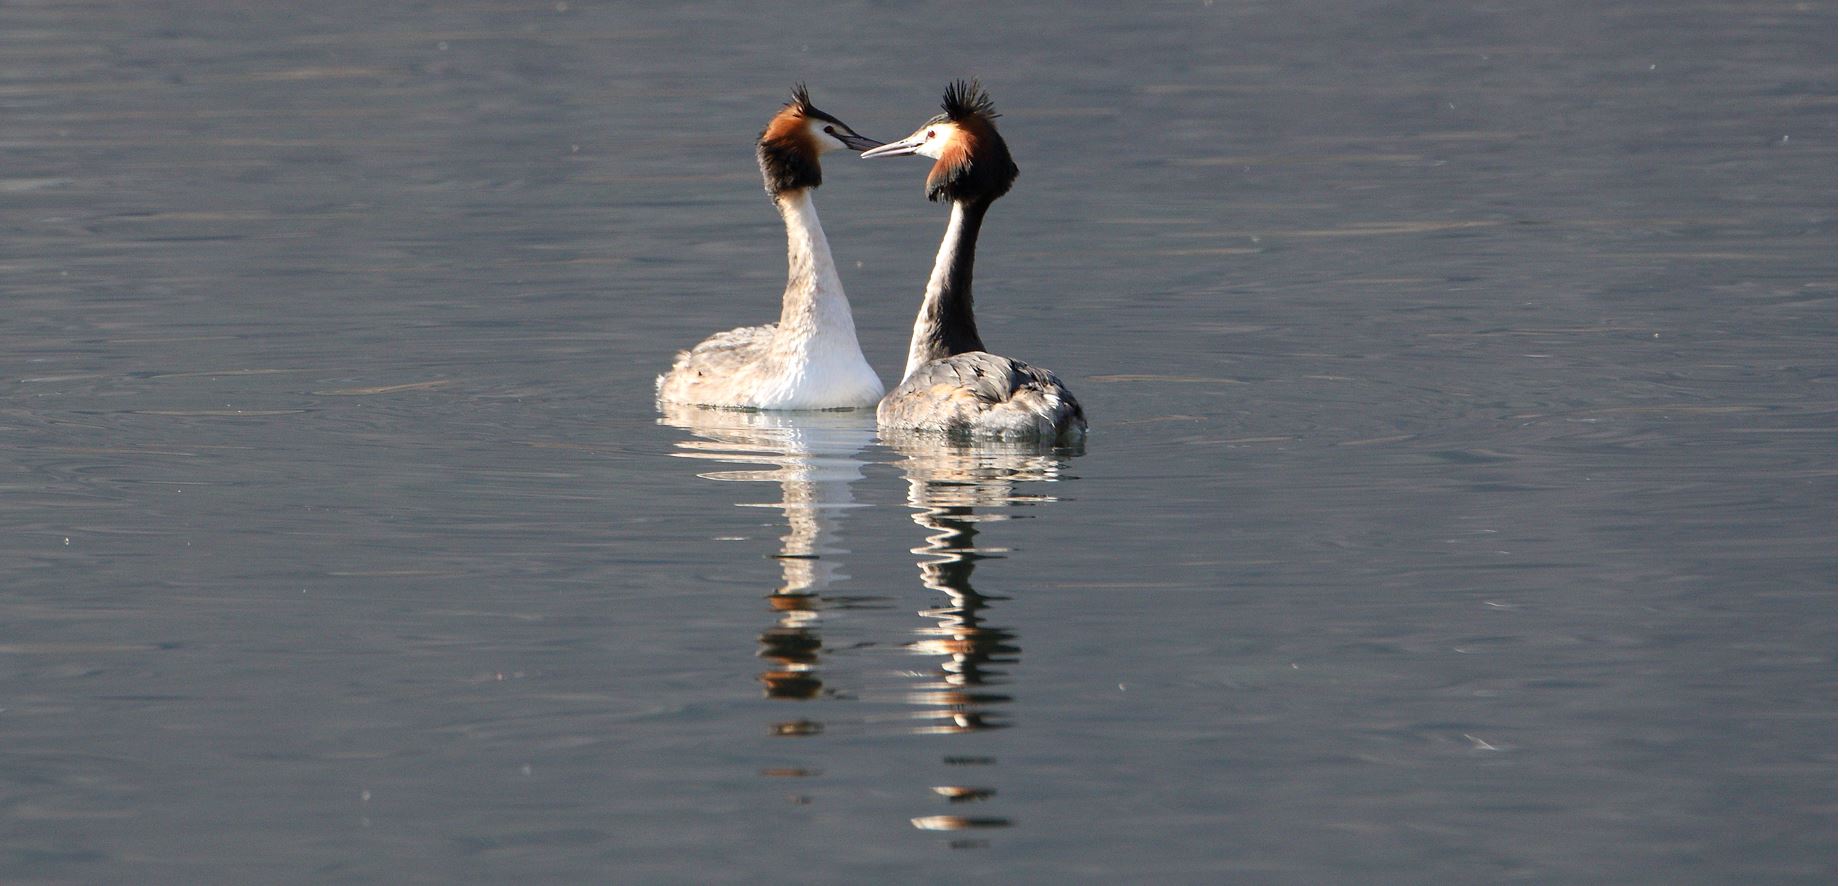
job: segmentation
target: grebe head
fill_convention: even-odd
[[[941,105],[943,113],[928,120],[908,138],[863,152],[863,158],[916,155],[936,160],[925,184],[929,201],[957,201],[994,200],[1006,193],[1019,173],[993,121],[998,115],[988,94],[977,81],[956,80],[946,88]]]
[[[843,122],[813,106],[805,85],[799,84],[793,90],[792,98],[769,122],[757,141],[757,156],[767,191],[775,196],[784,191],[815,187],[821,184],[820,155],[840,148],[858,151],[877,147],[881,143],[861,136]]]

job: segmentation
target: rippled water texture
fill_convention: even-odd
[[[0,563],[0,881],[28,882],[1271,882],[1831,882],[1835,872],[1835,9],[1819,2],[1367,3],[616,5],[569,3],[10,3],[0,6]],[[795,81],[862,134],[895,139],[931,114],[946,79],[976,74],[991,88],[1022,177],[986,221],[977,262],[981,332],[995,350],[1057,370],[1095,426],[1084,452],[881,441],[867,416],[657,412],[650,383],[679,346],[776,315],[785,237],[752,164],[752,138]],[[831,157],[818,199],[870,359],[892,384],[945,212],[922,198],[923,162]]]

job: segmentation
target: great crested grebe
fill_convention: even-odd
[[[880,145],[813,106],[803,83],[757,138],[757,156],[767,191],[781,212],[787,229],[789,272],[778,323],[719,332],[677,356],[671,370],[657,379],[656,392],[659,402],[691,405],[770,410],[811,410],[867,407],[878,402],[884,385],[862,355],[848,302],[809,191],[821,185],[820,154],[843,148],[858,151]]]
[[[936,161],[925,183],[928,201],[950,201],[951,214],[914,327],[903,380],[877,407],[878,422],[886,429],[942,433],[957,437],[1052,440],[1079,437],[1087,428],[1082,408],[1051,371],[986,352],[973,317],[972,276],[976,242],[983,218],[993,202],[1007,192],[1019,172],[993,122],[996,116],[989,95],[975,82],[955,81],[945,90],[941,114],[927,121],[908,138],[863,152],[865,158],[916,154]]]

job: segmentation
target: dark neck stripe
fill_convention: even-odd
[[[957,206],[962,207],[963,219],[957,230],[948,234],[957,238],[941,244],[943,249],[951,249],[951,259],[942,286],[934,298],[929,299],[917,344],[924,360],[934,360],[962,353],[985,350],[975,323],[972,292],[976,245],[982,222],[993,200],[958,201]]]

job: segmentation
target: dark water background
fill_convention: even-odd
[[[1835,9],[1824,2],[1210,2],[1123,5],[864,3],[651,7],[569,3],[6,3],[0,12],[0,878],[8,882],[816,882],[931,881],[1827,883],[1835,872]],[[993,349],[1057,369],[1096,425],[1084,455],[888,447],[861,417],[685,417],[659,424],[650,382],[678,346],[776,313],[784,238],[752,166],[751,139],[795,80],[862,133],[892,140],[931,114],[945,80],[974,74],[992,89],[1023,177],[987,222],[979,258],[979,320]],[[890,384],[944,215],[921,198],[922,162],[834,157],[818,198],[869,355]]]

